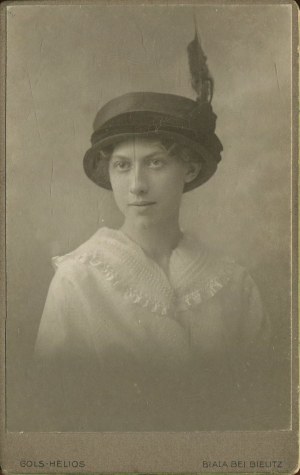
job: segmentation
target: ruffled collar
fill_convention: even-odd
[[[215,295],[231,278],[235,265],[233,261],[227,258],[217,258],[211,254],[203,244],[191,236],[184,234],[177,247],[173,251],[170,257],[168,276],[156,262],[147,256],[141,248],[121,231],[107,228],[101,228],[86,242],[70,253],[60,257],[53,258],[53,263],[56,268],[69,259],[76,260],[90,266],[97,267],[106,279],[129,300],[140,306],[149,308],[153,312],[165,315],[176,310],[184,311],[191,307],[198,305]]]

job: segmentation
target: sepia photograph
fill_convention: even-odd
[[[297,373],[297,186],[297,132],[293,132],[296,102],[294,64],[296,6],[289,2],[228,4],[174,2],[9,2],[2,10],[6,23],[5,197],[6,211],[5,246],[5,416],[5,433],[66,433],[81,433],[133,434],[142,438],[144,433],[166,434],[229,433],[294,434]],[[295,443],[289,456],[283,450],[275,468],[267,456],[258,462],[254,455],[242,462],[203,460],[193,471],[286,471],[295,466],[297,451]],[[14,462],[20,471],[52,471],[44,459],[25,459],[25,463]],[[87,470],[88,463],[71,465],[64,471]]]

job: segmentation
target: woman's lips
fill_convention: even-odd
[[[129,206],[138,206],[136,207],[150,206],[155,204],[155,202],[141,201],[142,202],[137,202],[129,203]]]

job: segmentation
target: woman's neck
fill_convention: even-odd
[[[121,228],[122,232],[139,245],[148,256],[154,260],[166,270],[171,253],[174,248],[176,248],[182,236],[182,232],[180,230],[178,220],[156,224],[143,225],[143,224],[129,222],[126,220]]]

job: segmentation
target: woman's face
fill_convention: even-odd
[[[180,158],[171,156],[158,140],[152,139],[132,138],[117,145],[114,149],[109,162],[109,175],[116,203],[125,218],[145,220],[154,223],[165,221],[173,217],[177,218],[183,190],[185,183],[195,178],[199,170],[192,170],[193,166]]]

